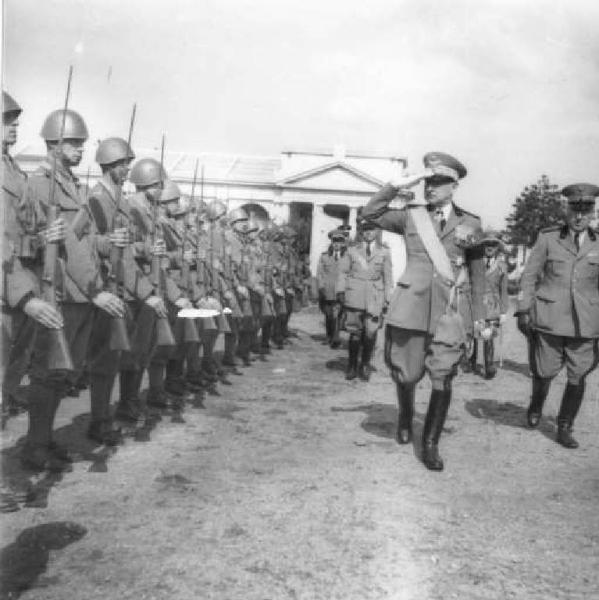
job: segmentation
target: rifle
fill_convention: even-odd
[[[151,272],[150,277],[154,290],[154,295],[160,298],[164,301],[165,291],[165,274],[162,265],[162,257],[153,253],[151,264]],[[176,343],[167,317],[158,317],[156,321],[156,342],[157,346],[163,346],[167,347],[176,345]],[[162,230],[159,220],[158,207],[160,196],[159,194],[153,199],[152,206],[153,212],[152,247],[156,244],[158,239],[162,239]],[[163,174],[165,137],[163,133],[161,145],[160,172],[161,180],[159,186],[161,190],[164,184]]]
[[[124,260],[124,249],[112,245],[110,256],[111,266],[109,284],[109,291],[116,295],[123,301],[125,296],[124,287],[124,273],[125,269]],[[131,346],[127,330],[126,317],[113,317],[111,320],[111,329],[109,346],[112,351],[131,351]],[[116,209],[113,218],[112,228],[113,232],[118,228],[128,227],[128,223],[124,222],[120,214],[122,199],[122,184],[117,188]],[[127,141],[127,153],[131,147],[132,134],[134,126],[136,113],[136,104],[134,103],[131,116]]]
[[[60,312],[59,296],[62,301],[64,291],[64,279],[63,266],[59,259],[63,247],[59,248],[59,242],[45,243],[42,282],[42,298]],[[47,352],[49,371],[73,371],[74,367],[63,328],[59,329],[48,329],[48,345]],[[55,200],[56,184],[57,160],[58,149],[63,143],[66,115],[68,108],[73,70],[71,65],[69,70],[67,87],[61,125],[59,141],[54,151],[48,207],[47,220],[48,226],[59,218],[60,210]]]
[[[196,217],[196,227],[198,234],[198,246],[196,266],[198,282],[202,284],[206,293],[211,294],[212,284],[210,279],[210,286],[208,280],[211,275],[206,267],[206,254],[204,249],[200,247],[200,233],[202,229],[201,224],[200,209],[203,204],[204,176],[204,164],[202,167],[200,181],[200,203],[197,208]]]

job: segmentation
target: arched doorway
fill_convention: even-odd
[[[246,203],[240,207],[251,217],[259,221],[265,222],[269,220],[270,216],[267,210],[262,206],[258,204],[254,203]]]

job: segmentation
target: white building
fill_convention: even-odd
[[[196,154],[173,152],[166,152],[164,164],[169,177],[177,183],[185,195],[191,195],[196,160],[199,166],[195,195],[207,201],[217,198],[226,202],[230,208],[243,207],[257,217],[269,217],[278,223],[288,222],[295,227],[306,227],[310,233],[310,267],[315,274],[319,255],[327,248],[329,242],[327,235],[330,230],[342,224],[348,224],[355,228],[356,213],[386,181],[401,174],[407,165],[407,160],[402,157],[347,152],[339,145],[333,152],[283,151],[280,156],[248,156],[207,153]],[[33,171],[45,155],[43,143],[25,147],[17,152],[16,158],[25,171]],[[92,161],[96,149],[88,148],[83,162],[76,170],[77,176],[93,185],[100,175],[99,167]],[[158,150],[135,149],[138,158],[149,157],[160,158]]]

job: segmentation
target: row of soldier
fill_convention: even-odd
[[[47,147],[47,159],[27,177],[8,152],[16,140],[21,108],[11,96],[3,92],[4,245],[3,310],[4,351],[3,410],[13,410],[18,387],[25,374],[29,376],[26,404],[30,421],[20,457],[24,467],[38,471],[65,471],[72,461],[68,449],[53,440],[54,419],[61,400],[86,369],[89,381],[92,414],[87,435],[97,443],[113,446],[122,442],[121,423],[141,442],[148,439],[151,424],[165,408],[180,416],[186,400],[192,399],[201,407],[201,394],[219,382],[229,383],[228,373],[240,374],[239,362],[248,367],[255,353],[262,356],[289,341],[289,316],[306,290],[305,266],[294,248],[296,234],[292,227],[253,219],[242,209],[228,210],[223,201],[183,198],[177,185],[169,179],[161,161],[146,157],[137,161],[129,140],[115,137],[100,141],[95,156],[103,174],[92,190],[80,182],[72,170],[80,164],[88,136],[86,124],[77,112],[67,108],[51,112],[40,131]],[[120,397],[113,412],[110,399],[118,375]],[[224,352],[218,361],[214,351],[218,336],[224,334]],[[127,178],[136,188],[129,196],[122,191]],[[147,395],[139,393],[145,372],[149,383]]]

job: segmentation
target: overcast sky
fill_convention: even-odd
[[[458,203],[480,214],[487,225],[500,226],[519,190],[546,172],[558,186],[579,181],[599,182],[599,3],[594,0],[300,0],[4,0],[4,86],[24,108],[20,131],[21,145],[36,139],[46,113],[61,106],[69,63],[75,66],[71,106],[85,117],[93,140],[111,135],[126,137],[131,104],[138,101],[138,117],[133,146],[156,147],[164,130],[170,150],[276,155],[283,149],[330,149],[339,143],[350,149],[407,156],[410,170],[419,169],[423,153],[432,150],[451,152],[465,163],[470,172],[459,191]]]

